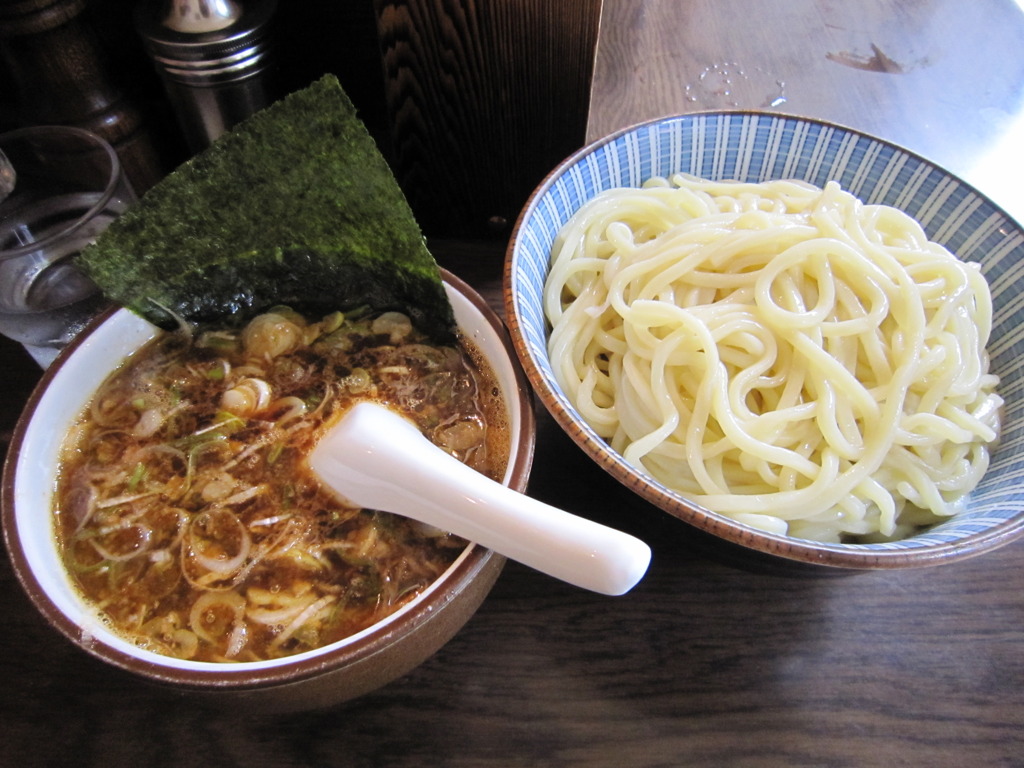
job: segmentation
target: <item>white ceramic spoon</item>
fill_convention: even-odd
[[[367,402],[356,404],[314,447],[308,464],[331,489],[357,506],[400,514],[460,536],[571,584],[607,595],[620,595],[630,590],[645,574],[651,557],[650,547],[635,537],[566,512],[516,492],[480,474],[430,442],[412,422],[378,404]]]

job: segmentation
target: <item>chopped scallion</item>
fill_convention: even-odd
[[[130,491],[134,491],[143,480],[147,474],[147,470],[145,464],[139,461],[135,466],[127,484],[127,489]]]
[[[266,459],[268,464],[274,464],[280,457],[284,449],[284,443],[278,442],[273,444],[267,454]]]

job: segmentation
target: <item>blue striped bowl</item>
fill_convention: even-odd
[[[506,256],[504,288],[506,316],[516,350],[537,394],[560,426],[604,469],[647,501],[709,534],[754,550],[792,560],[844,568],[890,568],[937,564],[970,556],[1006,543],[1024,533],[1024,292],[1017,286],[1024,277],[1024,233],[1016,222],[978,191],[926,160],[892,144],[837,125],[776,114],[749,112],[714,112],[659,119],[630,127],[585,147],[558,166],[533,193],[518,220]],[[980,262],[993,290],[995,319],[990,348],[993,372],[1001,378],[1000,392],[1006,401],[1003,436],[987,474],[962,513],[909,539],[886,544],[827,544],[761,532],[696,505],[628,465],[580,417],[554,380],[546,349],[547,331],[541,300],[552,241],[560,227],[587,199],[611,187],[638,186],[651,176],[685,172],[715,180],[732,179],[755,182],[788,178],[802,179],[821,186],[831,179],[866,202],[892,205],[919,219],[929,236],[964,259]]]

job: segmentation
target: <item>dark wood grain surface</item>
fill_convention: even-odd
[[[412,673],[361,699],[326,710],[266,718],[240,712],[207,713],[164,691],[152,689],[81,654],[45,625],[17,586],[5,553],[0,554],[0,615],[6,618],[0,656],[0,766],[409,766],[837,766],[1024,766],[1024,541],[958,564],[932,569],[842,577],[780,574],[743,566],[706,547],[676,521],[634,499],[594,466],[542,412],[530,493],[543,500],[627,530],[650,541],[655,554],[647,577],[628,595],[614,599],[583,592],[510,563],[478,613],[448,645]],[[606,38],[615,44],[599,48],[590,124],[601,131],[646,115],[641,97],[626,110],[619,97],[662,77],[623,54],[624,30]],[[501,244],[431,243],[442,264],[471,282],[500,310]],[[18,346],[0,337],[0,426],[4,443],[39,372]],[[709,4],[605,0],[604,25],[628,13],[675,13],[669,7],[709,10]],[[651,94],[675,87],[659,80]],[[935,4],[906,2],[910,10]],[[842,3],[821,2],[833,11]]]
[[[602,0],[517,0],[513,2],[454,2],[450,0],[374,0],[397,175],[421,224],[429,232],[449,236],[482,237],[494,234],[508,236],[512,223],[531,191],[551,167],[583,142]]]

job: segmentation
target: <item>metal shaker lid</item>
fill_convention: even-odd
[[[214,85],[237,81],[261,73],[269,63],[271,26],[269,22],[276,10],[277,0],[225,0],[205,4],[202,14],[182,13],[173,0],[145,0],[136,7],[136,26],[151,57],[165,76],[189,85]],[[189,31],[204,28],[208,31]]]
[[[172,30],[190,34],[219,31],[234,23],[240,17],[242,10],[238,3],[233,0],[173,0],[166,4],[162,24]]]

